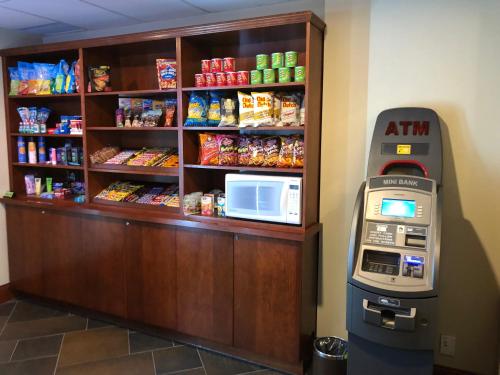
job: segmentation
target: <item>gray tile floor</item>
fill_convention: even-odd
[[[177,374],[190,375],[240,375],[245,374],[266,375],[279,374],[274,371],[204,350],[179,344],[173,341],[147,335],[98,321],[52,309],[24,300],[17,300],[0,304],[0,374],[5,375],[95,375],[149,375]]]

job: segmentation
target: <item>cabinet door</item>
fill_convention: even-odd
[[[235,237],[234,248],[234,296],[235,300],[234,345],[254,352],[289,362],[299,362],[299,314],[300,286],[299,277],[301,253],[300,243],[290,241],[240,235]]]
[[[129,319],[139,321],[158,326],[172,329],[176,329],[176,262],[175,257],[176,243],[175,228],[171,227],[144,223],[131,223],[128,230],[138,236],[137,246],[127,248],[126,260],[127,280],[127,313]]]
[[[94,216],[82,217],[82,226],[84,234],[82,243],[85,254],[85,260],[84,264],[87,282],[86,307],[121,317],[126,317],[126,307],[124,259],[126,248],[136,246],[133,236],[128,237],[126,221]]]
[[[84,304],[85,300],[85,274],[82,268],[82,264],[85,260],[81,242],[82,234],[81,219],[79,215],[74,215],[53,211],[43,210],[41,216],[43,232],[42,236],[43,270],[43,293],[45,297],[77,305]]]
[[[36,295],[43,295],[43,276],[42,278],[43,258],[42,249],[43,243],[42,210],[38,209],[6,205],[6,212],[9,262],[10,282],[14,289],[24,292]]]
[[[177,229],[176,233],[177,253],[177,307],[178,331],[191,335],[205,338],[227,344],[232,344],[233,324],[233,235],[229,233],[199,230]]]

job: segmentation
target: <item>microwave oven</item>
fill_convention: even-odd
[[[301,224],[302,212],[302,178],[298,177],[258,175],[240,174],[227,174],[225,181],[226,203],[226,216],[231,217],[292,224]]]

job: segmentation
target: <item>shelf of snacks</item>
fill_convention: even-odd
[[[283,173],[302,174],[304,169],[300,168],[288,168],[266,167],[260,167],[240,166],[218,165],[211,165],[189,164],[184,164],[184,168],[189,168],[212,169],[226,170],[245,171],[249,171],[277,173]]]
[[[149,167],[139,166],[133,167],[125,165],[121,165],[113,166],[98,164],[91,164],[88,170],[91,172],[116,173],[129,174],[143,175],[164,176],[179,176],[179,169],[174,167]]]
[[[190,87],[183,87],[182,91],[188,92],[195,91],[220,90],[263,90],[267,89],[272,90],[286,89],[295,88],[305,88],[305,82],[286,82],[281,83],[276,81],[275,83],[261,84],[232,85],[218,86],[212,86]]]
[[[114,131],[122,132],[137,131],[177,131],[179,127],[126,127],[104,126],[88,126],[86,130],[89,131],[107,131],[105,132]]]
[[[113,91],[91,92],[87,92],[83,95],[88,96],[126,96],[133,97],[146,95],[155,96],[163,94],[177,94],[177,88],[173,88],[171,89],[161,89],[139,90]]]
[[[59,138],[82,138],[84,134],[59,134],[39,133],[32,133],[34,134],[28,133],[10,133],[11,136],[23,136],[38,137]]]
[[[13,162],[12,165],[18,167],[22,167],[49,168],[59,169],[78,170],[83,170],[83,166],[69,165],[56,165],[45,163],[35,163],[37,164],[25,163]]]
[[[67,98],[73,98],[80,97],[80,93],[70,93],[68,94],[41,94],[35,95],[37,94],[27,95],[9,95],[8,98],[11,99],[40,99],[49,97],[52,98],[56,98],[60,99]]]
[[[213,127],[209,126],[195,127],[191,127],[187,126],[182,129],[186,131],[234,131],[245,132],[264,131],[268,131],[299,132],[304,132],[304,126],[269,126],[247,127],[231,127],[227,126]]]

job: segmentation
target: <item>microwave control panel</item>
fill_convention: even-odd
[[[290,181],[288,192],[287,207],[287,223],[294,224],[301,224],[301,186],[300,179],[296,181]]]

